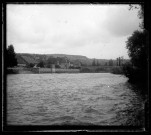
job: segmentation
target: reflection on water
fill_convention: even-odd
[[[127,82],[127,78],[120,75],[116,75],[108,73],[86,73],[82,74],[27,74],[7,75],[7,120],[8,124],[15,125],[62,125],[66,124],[71,125],[87,125],[91,124],[96,125],[142,125],[144,120],[144,111],[143,113],[144,107],[143,101],[139,95],[133,91],[133,87]]]

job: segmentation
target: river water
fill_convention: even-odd
[[[127,82],[127,78],[121,75],[116,75],[108,73],[80,73],[78,74],[16,74],[7,76],[7,123],[10,125],[66,125],[64,124],[71,125],[112,125],[116,126],[123,125],[125,126],[130,125],[139,126],[143,124],[144,120],[144,106],[142,98],[135,91],[132,85]]]

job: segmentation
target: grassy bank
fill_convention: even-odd
[[[19,74],[19,70],[11,69],[7,69],[6,72],[8,74]]]
[[[79,71],[82,73],[108,73],[119,74],[123,74],[123,68],[118,66],[111,66],[105,67],[101,66],[103,67],[89,67],[91,68],[87,67],[83,68]]]
[[[90,67],[89,69],[89,67],[78,69],[66,69],[56,68],[52,70],[51,68],[28,68],[22,67],[8,68],[7,70],[7,74],[23,74],[38,73],[38,74],[41,73],[106,73],[121,74],[123,73],[122,67],[115,67],[109,66],[111,67]]]
[[[115,67],[117,68],[112,68],[111,73],[116,74],[123,74],[123,68],[121,67]]]
[[[41,73],[39,74],[46,73],[80,73],[80,70],[78,69],[61,69],[57,68],[52,70],[51,68],[25,68],[21,67],[23,68],[17,67],[13,68],[7,68],[7,74],[37,74]]]
[[[29,74],[38,73],[38,69],[36,68],[26,68],[20,67],[17,67],[13,68],[7,68],[6,73],[9,74]]]

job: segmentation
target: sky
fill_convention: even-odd
[[[133,10],[129,10],[129,5],[123,4],[124,5],[100,4],[41,4],[7,4],[7,25],[6,29],[7,35],[7,46],[11,44],[13,45],[16,53],[23,53],[46,54],[60,54],[81,55],[85,56],[89,58],[108,59],[115,59],[118,57],[122,56],[126,59],[128,59],[128,51],[126,48],[126,42],[128,37],[132,35],[135,30],[139,30],[139,23],[142,21],[137,17],[138,9]]]

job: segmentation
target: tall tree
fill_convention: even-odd
[[[121,58],[119,57],[118,61],[119,59],[119,66],[121,66]]]
[[[95,65],[99,66],[100,65],[98,60],[97,59],[97,64]]]
[[[7,55],[6,53],[7,62],[6,60],[7,64],[7,67],[12,67],[17,66],[18,63],[17,62],[16,56],[13,45],[9,45],[7,49]]]
[[[105,62],[104,66],[108,66],[107,62]]]
[[[143,86],[142,90],[141,91],[142,94],[145,93],[147,94],[148,92],[148,71],[149,51],[149,34],[147,30],[143,28],[145,27],[144,26],[143,19],[140,25],[141,30],[139,32],[138,30],[133,32],[133,34],[128,38],[126,42],[126,46],[128,50],[128,54],[131,62],[129,64],[125,64],[123,67],[124,74],[128,77],[130,82],[132,83],[136,83],[138,85],[142,87]],[[140,10],[139,8],[138,17],[142,19],[143,17],[144,11],[144,7],[142,4]]]
[[[94,60],[93,58],[92,66],[96,66],[95,58]]]
[[[148,48],[147,43],[147,31],[143,30],[144,31],[136,31],[131,35],[133,36],[129,37],[126,43],[126,46],[128,50],[128,54],[131,59],[132,64],[137,67],[142,68],[146,67],[147,65],[148,56],[147,51]]]
[[[115,59],[117,60],[117,66],[119,66],[119,58]]]
[[[125,74],[129,79],[132,82],[143,82],[146,86],[147,81],[148,69],[148,62],[149,58],[148,53],[148,40],[146,40],[148,36],[148,35],[147,31],[143,30],[144,31],[136,31],[131,35],[133,36],[129,37],[126,43],[126,48],[127,46],[129,56],[132,64],[134,66],[130,67],[131,66],[124,67]]]

